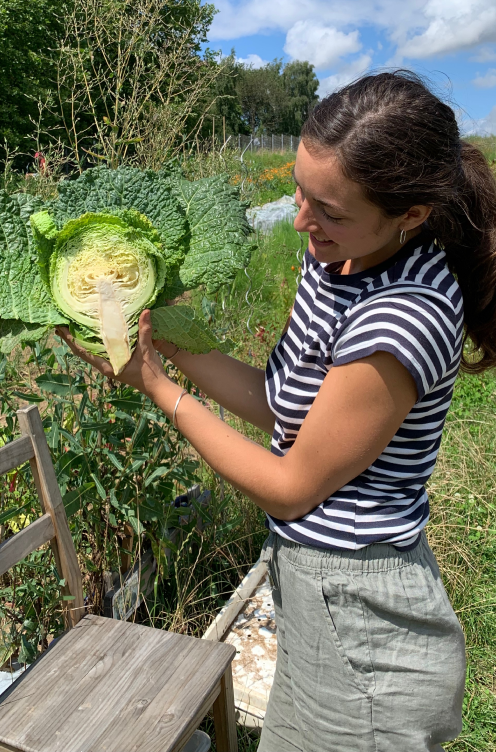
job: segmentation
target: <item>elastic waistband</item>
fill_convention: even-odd
[[[403,552],[390,544],[379,543],[370,545],[355,551],[325,549],[303,545],[286,539],[276,533],[271,532],[264,544],[261,557],[262,561],[269,561],[273,555],[280,554],[297,566],[314,569],[339,570],[361,572],[386,571],[409,565],[433,557],[424,531],[422,531],[418,545],[414,549]]]

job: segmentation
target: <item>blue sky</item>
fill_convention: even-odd
[[[209,34],[209,46],[227,55],[234,46],[238,58],[257,66],[278,57],[287,62],[294,59],[308,60],[315,65],[317,75],[321,83],[319,93],[324,95],[368,70],[375,70],[387,67],[406,67],[428,76],[442,93],[459,109],[459,119],[465,132],[496,133],[496,0],[340,0],[213,0],[218,10]]]

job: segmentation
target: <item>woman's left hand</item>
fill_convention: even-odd
[[[119,375],[115,375],[110,363],[102,357],[90,353],[75,342],[67,327],[58,326],[55,331],[67,344],[74,354],[97,369],[101,373],[109,378],[129,385],[152,398],[157,389],[166,381],[170,381],[163,367],[161,359],[152,342],[152,328],[149,310],[143,310],[139,320],[139,332],[136,347],[130,360],[124,369]]]

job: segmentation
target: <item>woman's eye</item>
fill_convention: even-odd
[[[330,221],[338,223],[343,220],[340,218],[334,217],[330,215],[324,210],[322,208],[322,213],[325,217],[327,219]]]

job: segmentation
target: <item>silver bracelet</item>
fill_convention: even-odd
[[[188,389],[183,389],[176,402],[175,405],[173,412],[172,418],[172,422],[175,429],[178,430],[178,427],[176,421],[176,413],[180,402],[183,396],[188,393]]]
[[[176,350],[172,355],[168,356],[167,357],[168,360],[170,360],[177,355],[181,348],[180,348],[177,346],[176,345]]]

